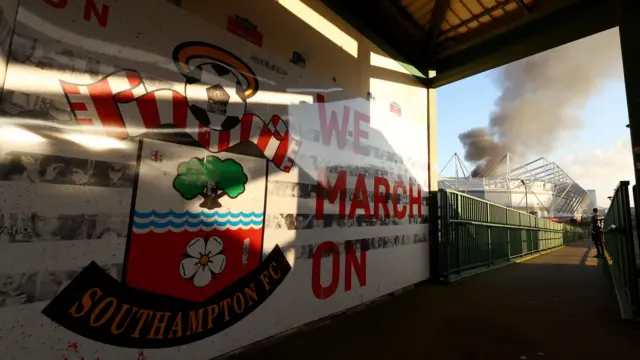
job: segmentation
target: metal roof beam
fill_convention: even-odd
[[[580,195],[581,196],[587,194],[585,190],[577,184],[575,183],[573,184],[577,185],[573,187],[571,191],[572,194]]]
[[[554,169],[544,169],[541,171],[536,172],[534,171],[539,169],[541,168],[537,168],[529,171],[524,171],[518,172],[514,174],[512,171],[512,175],[515,176],[520,176],[518,175],[529,173],[529,175],[538,178],[539,175],[548,173],[551,170],[556,170]]]
[[[470,46],[466,46],[462,44],[454,45],[449,50],[439,49],[440,53],[436,57],[436,76],[426,82],[432,87],[438,87],[506,64],[594,34],[615,27],[617,23],[616,1],[590,0],[577,0],[563,8],[509,30]]]
[[[524,166],[530,166],[534,164],[532,163],[531,163],[515,169],[512,172],[522,171],[531,172],[538,169],[547,167],[550,165],[546,164],[542,165],[543,166],[538,166],[532,169]]]
[[[563,172],[561,171],[556,167],[552,168],[548,168],[538,172],[532,172],[532,175],[536,177],[538,179],[542,177],[543,178],[548,178],[552,176],[554,176],[558,174],[563,174]]]
[[[562,192],[564,194],[560,196],[563,197],[567,194],[565,192],[572,188],[575,184],[573,183],[559,183],[561,184],[556,184],[555,188],[556,188],[554,192],[558,193]]]
[[[534,160],[533,160],[518,167],[515,169],[520,168],[524,168],[528,166],[538,162],[542,162],[546,164],[548,161],[546,158],[542,157],[539,158]]]
[[[575,213],[578,203],[582,200],[581,199],[580,197],[572,197],[567,204],[567,206],[563,208],[563,210],[565,213],[569,211],[572,211],[572,213]]]
[[[428,46],[427,44],[429,63],[432,59],[433,51],[437,42],[438,37],[441,33],[441,28],[446,16],[446,13],[450,6],[450,0],[435,0],[434,6],[431,11],[431,15],[429,21],[429,25],[427,29],[427,36]]]
[[[530,10],[526,4],[525,4],[523,0],[515,0],[516,4],[527,14],[530,14],[531,12],[531,8]]]
[[[581,200],[580,198],[575,198],[570,202],[570,206],[566,209],[567,212],[571,211],[571,214],[573,214],[576,212],[577,206]]]
[[[506,0],[508,1],[501,2],[491,7],[487,8],[481,12],[469,18],[462,21],[454,26],[451,27],[445,31],[440,34],[439,39],[443,39],[445,37],[450,33],[454,32],[474,22],[483,17],[488,16],[496,10],[500,10],[514,2],[513,0]]]
[[[553,166],[539,173],[541,174],[545,174],[546,177],[555,176],[553,177],[560,175],[560,178],[565,179],[566,179],[571,182],[573,181],[566,173],[565,171],[554,163]]]
[[[554,196],[552,199],[555,198],[561,199],[565,197],[564,196],[572,185],[572,184],[565,190],[564,190],[563,194],[559,197]]]
[[[548,160],[543,157],[542,157],[519,166],[512,169],[510,172],[511,175],[515,174],[519,174],[525,172],[531,172],[531,171],[528,167],[538,162],[542,162],[544,163],[541,167],[553,165],[558,166],[553,163],[549,163]],[[504,173],[499,176],[503,176],[507,174],[506,173]],[[536,169],[538,168],[534,168],[534,170]]]

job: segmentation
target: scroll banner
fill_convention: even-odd
[[[198,121],[191,112],[188,100],[185,96],[171,89],[160,89],[149,92],[140,74],[134,70],[124,70],[111,74],[93,83],[83,85],[60,81],[61,85],[79,124],[103,130],[106,135],[122,138],[139,136],[145,133],[169,127],[181,129],[205,149],[215,153],[224,151],[237,144],[245,142],[253,142],[269,161],[285,172],[289,172],[301,143],[291,135],[286,123],[278,115],[274,115],[267,121],[252,113],[245,113],[234,128],[226,130],[215,130]]]
[[[110,276],[96,263],[92,262],[54,299],[41,312],[56,323],[77,334],[98,342],[123,347],[141,349],[166,348],[188,344],[209,337],[226,329],[240,321],[261,305],[283,281],[292,268],[281,250],[277,245],[259,266],[231,285],[203,302],[197,303],[163,295],[140,290],[127,286]]]

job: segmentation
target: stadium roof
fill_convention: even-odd
[[[543,182],[551,185],[550,190],[553,196],[553,200],[549,207],[548,212],[552,214],[560,215],[581,213],[584,208],[589,203],[589,193],[576,182],[557,164],[542,157],[523,165],[512,167],[516,163],[511,154],[507,154],[494,164],[488,167],[485,173],[491,173],[498,169],[497,175],[485,176],[474,179],[458,155],[454,154],[440,173],[440,181],[459,191],[470,190],[471,187],[481,184],[501,182],[508,185],[504,188],[509,191],[523,187],[529,187],[534,183]],[[453,177],[445,177],[441,175],[447,169],[452,160],[456,169]],[[455,181],[460,179],[466,179],[471,181]],[[518,181],[514,187],[512,184],[514,180]]]

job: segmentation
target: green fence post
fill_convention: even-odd
[[[491,227],[489,226],[487,231],[487,235],[488,239],[487,240],[488,244],[488,248],[489,266],[490,268],[492,265],[492,242],[491,231]],[[487,219],[490,224],[492,222],[490,210],[490,204],[488,203],[486,204],[487,212]]]
[[[452,236],[450,219],[451,205],[451,197],[449,193],[444,190],[440,190],[441,204],[440,214],[441,214],[441,225],[442,232],[441,236],[443,247],[444,256],[442,258],[447,260],[441,266],[441,276],[445,276],[449,280],[451,269],[451,264],[453,260],[452,249]]]
[[[507,241],[508,259],[512,258],[511,257],[511,246],[510,236],[511,232],[509,228],[508,227],[506,231],[507,233]],[[509,220],[508,217],[508,210],[509,209],[505,208],[505,221],[508,225]]]
[[[458,275],[460,275],[462,271],[461,260],[461,255],[462,247],[460,243],[460,223],[455,222],[454,225],[456,237],[457,264]],[[456,220],[460,220],[461,216],[460,217],[461,210],[460,205],[461,199],[459,194],[455,194],[456,202]]]

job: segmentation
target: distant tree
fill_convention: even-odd
[[[173,185],[176,191],[186,200],[192,200],[199,196],[203,198],[200,207],[212,210],[222,206],[219,199],[226,195],[232,198],[236,198],[245,191],[245,186],[248,180],[247,175],[244,173],[242,165],[231,159],[222,160],[214,156],[208,156],[204,158],[198,158],[194,157],[187,161],[179,164],[176,177],[174,178]]]

